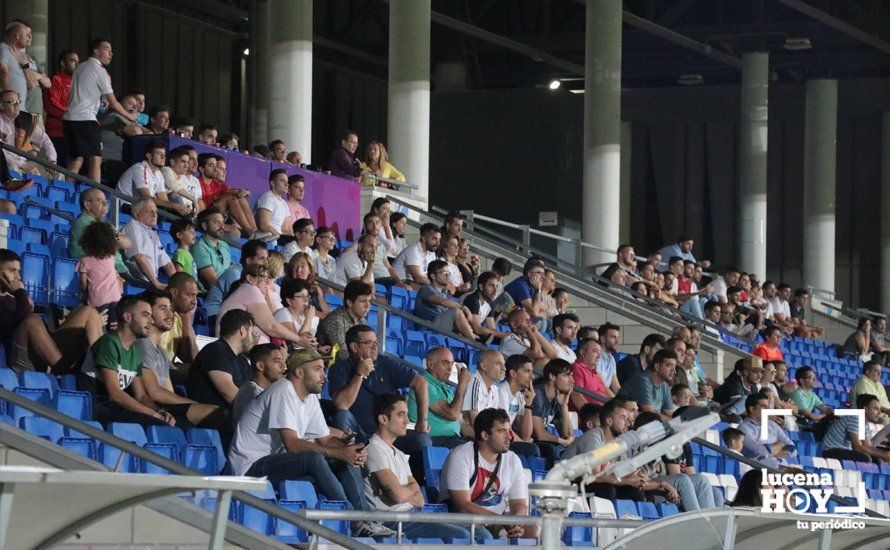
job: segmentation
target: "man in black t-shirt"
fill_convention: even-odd
[[[493,302],[498,290],[498,276],[492,272],[483,272],[478,279],[478,286],[476,291],[467,295],[463,300],[463,304],[472,314],[468,319],[473,332],[479,340],[488,343],[498,343],[501,338],[506,337],[509,333],[498,331],[497,326],[497,315]]]
[[[248,361],[244,355],[252,348],[255,342],[253,316],[245,310],[236,309],[226,313],[220,321],[220,339],[207,345],[198,353],[189,370],[187,382],[188,397],[200,403],[215,405],[231,413],[232,404],[240,386],[251,379],[252,371]]]

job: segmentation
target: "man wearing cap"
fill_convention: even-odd
[[[762,359],[754,356],[740,360],[736,363],[734,372],[727,377],[724,382],[715,392],[714,400],[725,406],[729,405],[727,411],[742,415],[745,405],[745,399],[748,395],[758,392],[760,388],[760,383],[764,369]]]
[[[327,380],[323,359],[314,349],[304,349],[292,355],[288,360],[286,377],[275,382],[247,406],[236,426],[234,439],[228,455],[233,474],[238,476],[267,477],[276,488],[282,480],[295,480],[309,477],[322,496],[329,500],[348,500],[355,510],[369,511],[360,469],[367,457],[364,444],[350,444],[354,434],[328,429],[318,398]],[[392,536],[396,533],[376,522],[360,521],[353,525],[353,536]]]

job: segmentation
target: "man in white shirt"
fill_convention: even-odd
[[[249,357],[252,368],[252,379],[241,386],[232,403],[232,421],[236,426],[244,411],[263,391],[286,375],[287,348],[268,343],[255,345],[250,351]]]
[[[343,252],[337,260],[333,281],[344,286],[350,281],[359,280],[373,286],[375,283],[374,279],[373,264],[377,246],[376,237],[366,234],[361,236],[358,242],[352,247]]]
[[[531,360],[523,355],[511,355],[506,360],[505,366],[506,370],[505,379],[498,384],[499,396],[498,408],[505,410],[508,414],[512,430],[513,440],[510,446],[510,450],[520,455],[535,457],[541,457],[540,450],[532,438],[534,424],[532,414],[530,413],[535,396],[535,391],[533,386],[534,374]]]
[[[189,150],[184,146],[175,149],[167,154],[169,165],[161,169],[165,188],[171,200],[180,204],[191,205],[195,214],[200,213],[205,208],[201,186],[196,177],[190,173],[189,168],[192,162]]]
[[[734,267],[729,267],[724,270],[722,277],[717,277],[713,282],[713,293],[721,304],[728,302],[726,292],[729,287],[737,285],[741,277],[741,273],[739,269]]]
[[[166,284],[160,283],[157,278],[158,271],[163,269],[169,278],[176,272],[174,265],[161,244],[155,228],[158,218],[157,207],[152,199],[141,199],[132,205],[133,219],[122,227],[122,233],[128,237],[132,243],[131,247],[125,250],[129,272],[133,276],[147,281],[154,287],[162,290],[166,289]]]
[[[374,279],[383,284],[390,285],[398,283],[401,281],[399,274],[394,270],[389,261],[387,247],[381,239],[385,234],[382,230],[382,221],[378,214],[372,212],[365,215],[363,219],[363,233],[373,235],[376,240],[376,246],[373,267]]]
[[[57,157],[57,153],[54,145],[42,126],[37,124],[31,115],[22,112],[22,104],[24,99],[12,90],[4,90],[0,95],[0,138],[5,142],[34,154],[39,154],[55,164]],[[11,169],[21,174],[25,172],[35,173],[40,171],[39,166],[18,155],[5,150],[3,152]],[[30,119],[30,130],[25,131],[20,121],[20,117],[25,120]],[[22,137],[28,136],[25,143],[17,143],[17,131],[22,132]]]
[[[479,412],[488,408],[500,408],[500,393],[496,385],[504,379],[505,371],[505,363],[504,356],[497,350],[486,350],[478,356],[477,370],[472,377],[464,397],[461,409],[468,424],[472,425]]]
[[[419,240],[405,248],[393,261],[392,266],[398,278],[403,281],[409,280],[418,285],[431,283],[427,277],[427,268],[430,262],[434,261],[441,236],[440,230],[435,224],[426,223],[421,226]]]
[[[374,510],[392,512],[409,512],[418,511],[425,505],[425,499],[418,483],[411,474],[408,457],[394,446],[394,440],[407,434],[409,420],[407,404],[403,396],[392,394],[383,394],[374,399],[374,413],[378,428],[366,447],[367,459],[363,468],[365,496]],[[403,536],[410,539],[421,538],[469,538],[470,532],[465,528],[447,524],[405,522],[402,526]],[[387,528],[396,529],[397,523],[384,524]]]
[[[294,255],[299,252],[303,252],[310,255],[314,259],[315,255],[312,246],[316,233],[314,222],[308,218],[301,218],[293,221],[291,227],[294,240],[290,242],[283,248],[282,253],[285,259],[285,262],[289,262]]]
[[[281,196],[288,190],[288,177],[285,169],[274,169],[269,176],[270,190],[261,195],[256,203],[255,216],[257,229],[250,238],[262,240],[266,242],[275,242],[283,235],[293,236],[290,210],[287,203]]]
[[[295,480],[309,477],[323,497],[330,500],[348,500],[355,510],[368,511],[370,507],[365,497],[359,468],[366,462],[365,444],[349,444],[354,434],[332,433],[325,422],[318,398],[326,381],[323,358],[314,350],[306,349],[293,354],[287,362],[287,376],[274,383],[246,408],[236,426],[235,433],[228,457],[234,476],[267,477],[274,487],[284,480]],[[375,522],[362,521],[353,526],[353,536],[391,536],[396,533]]]
[[[121,192],[139,199],[152,199],[158,207],[173,211],[182,216],[190,215],[193,211],[192,205],[174,202],[168,197],[162,170],[166,162],[166,152],[164,143],[160,141],[153,141],[148,144],[145,154],[145,160],[131,166],[121,175],[116,188]]]
[[[617,366],[614,354],[617,350],[620,338],[620,326],[607,322],[599,327],[598,332],[602,349],[596,368],[605,385],[616,395],[620,389],[620,385],[617,375]]]
[[[576,359],[576,353],[570,347],[574,342],[578,331],[581,325],[577,316],[573,313],[566,313],[554,316],[552,320],[554,337],[552,343],[557,353],[557,357],[565,360],[570,363],[574,363]]]
[[[542,335],[538,331],[531,321],[531,317],[525,309],[517,308],[511,311],[508,317],[510,332],[501,342],[499,350],[505,357],[517,354],[526,356],[536,363],[536,366],[542,367],[549,359],[557,357],[557,352],[553,345]]]
[[[480,412],[474,422],[475,440],[454,448],[447,457],[441,471],[439,501],[449,503],[452,512],[488,515],[500,515],[507,514],[521,516],[528,515],[528,489],[521,462],[516,454],[510,451],[511,431],[509,417],[504,410],[491,408]],[[505,529],[509,538],[536,538],[536,527],[514,525],[505,527],[493,525],[489,530],[496,534]]]
[[[88,177],[96,181],[101,181],[101,137],[97,117],[102,98],[107,101],[109,110],[117,113],[129,121],[136,122],[136,113],[129,113],[117,100],[112,87],[110,77],[105,67],[111,62],[113,55],[110,39],[98,38],[93,40],[90,46],[90,57],[78,66],[73,75],[68,101],[68,107],[63,117],[64,136],[66,141],[66,153],[69,159],[68,169],[78,174],[86,158]]]

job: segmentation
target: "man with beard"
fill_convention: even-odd
[[[177,357],[184,363],[191,363],[198,352],[196,335],[193,325],[194,316],[197,306],[198,284],[192,276],[185,272],[177,272],[168,279],[167,290],[170,295],[174,315],[171,328],[160,336],[159,346],[164,349],[169,360],[174,361]]]
[[[176,419],[176,425],[184,429],[193,425],[200,425],[206,422],[207,427],[220,425],[211,416],[220,417],[218,406],[206,405],[178,395],[173,390],[173,384],[170,377],[171,362],[160,342],[163,335],[169,332],[177,315],[174,310],[170,293],[157,290],[149,290],[138,295],[151,305],[153,323],[146,337],[136,340],[135,346],[139,350],[142,361],[142,385],[146,393],[139,398],[142,403],[153,409],[164,408]]]
[[[545,366],[542,377],[534,386],[535,397],[532,404],[531,414],[533,415],[533,437],[547,463],[548,469],[559,459],[565,447],[573,441],[573,430],[569,413],[569,406],[574,385],[572,367],[567,361],[560,359],[552,359]],[[546,428],[552,424],[560,435],[551,434]]]
[[[231,249],[228,243],[223,240],[225,229],[225,220],[223,214],[215,207],[209,207],[201,212],[196,220],[203,233],[203,237],[193,245],[191,250],[199,278],[204,288],[209,290],[232,264]]]
[[[258,344],[251,349],[249,357],[252,368],[252,379],[240,387],[233,403],[233,411],[232,420],[235,425],[251,402],[266,389],[286,375],[287,348],[270,343],[267,344]]]
[[[141,296],[125,296],[117,304],[118,327],[116,331],[106,333],[93,344],[82,369],[78,384],[82,391],[89,391],[94,397],[94,418],[104,424],[111,422],[122,422],[152,425],[177,424],[172,414],[162,409],[156,410],[141,403],[139,399],[145,394],[142,379],[142,357],[135,343],[138,338],[146,338],[153,321],[151,305]]]

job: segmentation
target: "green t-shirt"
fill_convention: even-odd
[[[175,252],[173,256],[172,261],[182,266],[184,272],[189,274],[197,280],[197,273],[192,254],[190,253],[188,249],[180,247]]]
[[[230,247],[227,243],[221,240],[217,241],[216,245],[211,244],[205,235],[193,245],[191,252],[194,258],[194,262],[197,270],[204,269],[211,266],[214,270],[218,279],[224,272],[232,264]]]
[[[822,400],[811,390],[807,392],[799,388],[791,394],[790,398],[801,411],[806,410],[813,412],[816,406],[823,404]]]
[[[68,243],[67,247],[69,258],[77,260],[83,257],[85,253],[79,242],[80,238],[85,230],[89,225],[97,220],[85,213],[81,213],[74,221],[70,227]],[[120,251],[118,250],[115,256],[115,268],[118,273],[127,273],[127,269],[125,265]]]
[[[428,371],[423,374],[428,383],[429,404],[430,406],[439,401],[444,400],[449,403],[454,399],[454,388],[445,382],[440,381],[433,376]],[[429,436],[433,437],[440,436],[449,436],[460,435],[460,422],[456,420],[452,421],[446,420],[436,414],[430,410],[428,416]],[[417,406],[415,393],[412,388],[408,398],[408,411],[409,419],[413,422],[417,422]]]
[[[93,345],[91,351],[83,365],[83,372],[87,375],[96,378],[96,397],[102,400],[108,400],[108,395],[99,370],[100,368],[116,371],[118,375],[119,387],[125,391],[141,373],[142,367],[142,358],[137,346],[132,345],[129,349],[125,349],[119,337],[117,332],[108,332],[97,340]]]

